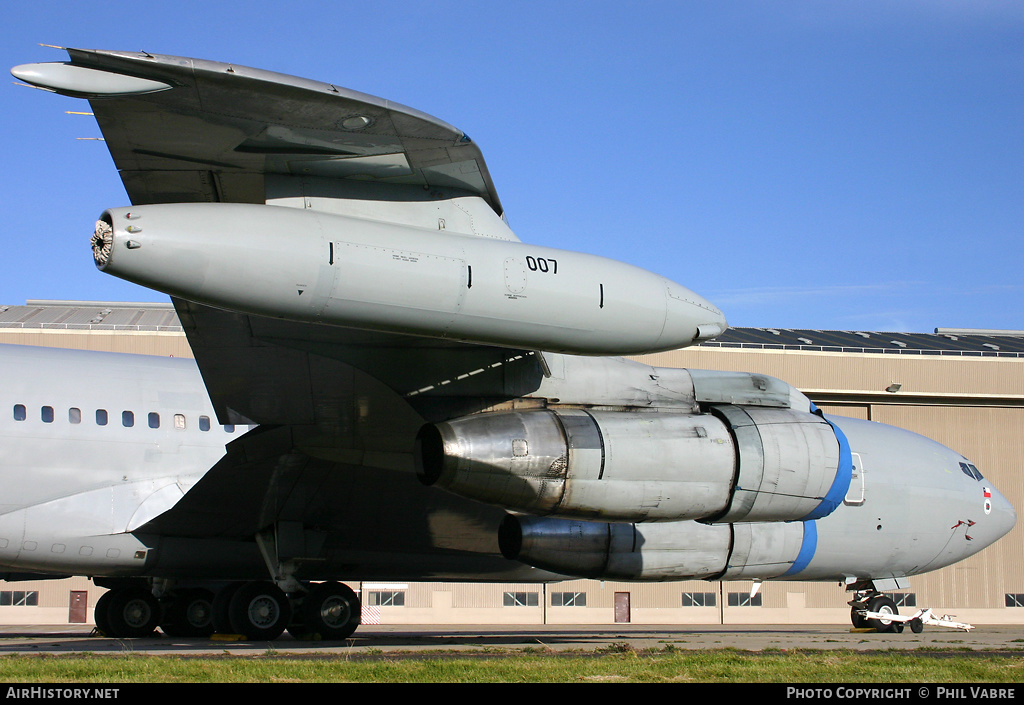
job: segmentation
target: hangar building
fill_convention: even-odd
[[[805,392],[826,413],[884,422],[926,435],[967,456],[1020,511],[1024,497],[1024,331],[938,329],[931,334],[737,328],[703,345],[639,358],[652,365],[757,372],[783,379]],[[350,583],[363,593],[364,621],[401,624],[612,624],[618,621],[651,624],[849,623],[848,595],[835,583],[767,582],[752,598],[750,581],[715,583],[696,581],[645,584],[579,580],[555,584]],[[29,301],[24,305],[0,305],[0,343],[59,347],[191,357],[188,344],[171,304]],[[948,568],[910,579],[910,588],[895,595],[902,612],[925,606],[975,624],[1024,624],[1024,521],[1007,536],[976,556]],[[0,624],[91,622],[91,608],[102,591],[85,578],[49,581],[0,582]],[[908,506],[917,500],[908,490]]]

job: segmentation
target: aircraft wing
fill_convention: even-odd
[[[329,84],[235,65],[186,58],[138,53],[68,49],[71,61],[64,65],[34,64],[17,76],[59,92],[88,98],[132,203],[218,202],[265,203],[268,180],[310,178],[383,184],[423,195],[433,190],[480,196],[501,216],[502,208],[479,148],[460,130],[436,118],[397,103]],[[59,78],[34,75],[39,72],[62,72]],[[59,87],[67,73],[66,88]]]
[[[391,201],[425,201],[477,195],[501,217],[502,208],[479,148],[460,130],[436,118],[400,104],[329,84],[226,63],[140,53],[68,49],[70,63],[19,66],[12,72],[21,79],[59,93],[88,99],[133,205],[200,202],[264,203],[271,199],[313,193]],[[172,297],[222,423],[316,424],[338,416],[344,397],[338,383],[359,369],[384,382],[397,396],[416,400],[413,406],[428,418],[434,416],[430,392],[447,386],[452,380],[473,376],[476,384],[509,374],[509,365],[525,369],[518,377],[536,378],[537,362],[527,351],[289,321],[226,311]],[[464,382],[448,389],[468,389]]]
[[[720,334],[727,326],[723,313],[699,295],[661,276],[611,259],[521,243],[508,227],[479,149],[462,131],[419,111],[336,86],[228,64],[149,54],[68,49],[71,62],[15,66],[14,76],[54,92],[89,99],[133,206],[109,209],[100,215],[92,241],[96,265],[105,272],[172,295],[223,422],[246,418],[257,423],[281,423],[281,416],[257,414],[252,378],[243,371],[268,370],[268,388],[280,389],[285,378],[301,384],[303,352],[338,360],[371,374],[410,399],[456,382],[472,396],[494,367],[528,358],[530,374],[547,364],[534,350],[601,356],[673,349]],[[231,318],[232,345],[223,345],[217,309],[247,313]],[[485,394],[501,397],[508,387],[490,387]]]

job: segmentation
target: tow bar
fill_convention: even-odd
[[[913,615],[901,615],[888,612],[873,612],[865,610],[862,614],[865,620],[877,620],[883,624],[892,623],[898,623],[897,631],[902,631],[907,622],[913,633],[921,633],[925,624],[933,626],[938,626],[958,629],[969,632],[974,626],[970,624],[954,620],[955,615],[944,615],[940,618],[933,616],[931,608],[916,611]]]

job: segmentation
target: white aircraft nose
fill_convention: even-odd
[[[966,480],[971,487],[965,496],[967,503],[965,510],[965,516],[969,517],[966,533],[974,545],[982,547],[990,545],[1013,529],[1017,518],[1016,511],[1012,505],[991,483],[990,479],[982,476],[980,470],[967,459],[961,458],[957,460],[962,474],[975,481]]]
[[[1016,511],[1010,502],[997,490],[989,485],[985,488],[991,497],[985,497],[991,510],[983,517],[983,521],[979,522],[984,533],[984,538],[987,544],[992,543],[1008,533],[1015,527],[1017,519]]]

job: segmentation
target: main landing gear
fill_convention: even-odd
[[[361,623],[361,603],[355,592],[345,584],[337,582],[302,583],[294,593],[287,595],[272,581],[226,583],[215,590],[207,587],[172,589],[157,598],[149,587],[139,584],[114,586],[97,601],[94,612],[97,629],[103,635],[118,638],[139,638],[153,635],[157,629],[172,637],[208,637],[215,633],[243,635],[247,640],[274,640],[286,630],[296,639],[337,640],[349,637]]]

